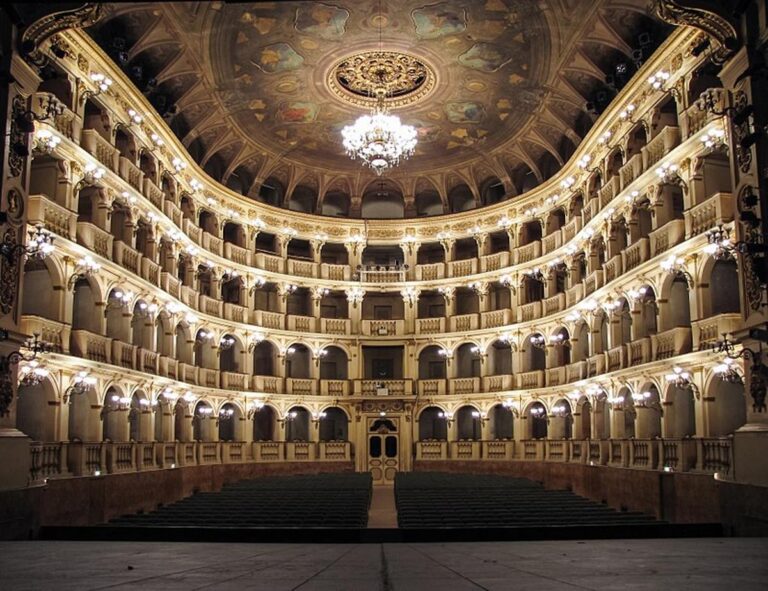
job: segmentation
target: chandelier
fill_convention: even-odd
[[[359,82],[362,86],[355,91],[375,98],[376,102],[370,115],[361,116],[351,125],[345,126],[342,130],[343,145],[348,155],[353,159],[357,159],[380,175],[385,171],[399,165],[401,159],[407,159],[413,154],[417,141],[417,132],[413,126],[403,125],[398,117],[389,113],[385,103],[385,98],[403,90],[398,87],[398,80],[403,77],[397,75],[397,60],[391,62],[383,51],[382,26],[383,22],[381,0],[378,0],[378,31],[379,51],[361,64],[364,71],[360,72]],[[414,83],[417,87],[422,82],[408,79],[406,85],[409,89]],[[348,80],[348,75],[343,75],[343,79]]]
[[[382,81],[382,85],[375,88],[376,103],[371,114],[359,117],[354,124],[346,126],[342,129],[343,145],[348,155],[353,159],[357,159],[380,175],[385,171],[399,165],[401,159],[406,159],[413,154],[417,141],[417,132],[413,126],[403,125],[398,117],[389,113],[385,105],[386,87]]]

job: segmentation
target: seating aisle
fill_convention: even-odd
[[[395,493],[399,528],[411,529],[450,528],[486,528],[564,526],[627,526],[660,523],[653,518],[638,512],[620,512],[565,490],[546,490],[540,484],[528,479],[478,474],[454,474],[434,472],[398,473],[395,483]]]
[[[126,516],[114,520],[109,524],[119,526],[229,528],[320,528],[341,529],[366,527],[371,496],[371,475],[349,473],[275,477],[247,480],[225,486],[220,492],[198,493],[153,512]]]

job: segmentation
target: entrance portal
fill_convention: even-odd
[[[369,419],[367,454],[368,452],[368,468],[371,473],[374,484],[388,484],[393,483],[399,467],[399,440],[397,424],[397,419],[381,418]]]

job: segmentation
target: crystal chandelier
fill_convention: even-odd
[[[359,117],[353,125],[345,126],[342,131],[343,145],[348,155],[353,159],[358,159],[375,171],[377,175],[381,175],[384,171],[395,167],[399,164],[401,159],[406,159],[413,154],[417,141],[417,130],[412,126],[402,124],[399,117],[389,114],[385,106],[386,89],[383,85],[375,89],[376,103],[371,114]]]

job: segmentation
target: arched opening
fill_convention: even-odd
[[[658,307],[654,290],[649,286],[643,286],[638,291],[639,297],[636,305],[639,309],[639,313],[635,333],[637,339],[650,336],[657,333],[657,323]]]
[[[521,285],[523,304],[527,304],[540,301],[544,298],[545,288],[543,278],[543,276],[525,274],[521,281],[522,285]]]
[[[261,341],[253,348],[253,375],[270,376],[276,376],[276,371],[277,349],[274,344],[268,341]]]
[[[275,441],[275,427],[277,419],[275,411],[270,405],[262,405],[255,410],[253,417],[253,441]]]
[[[226,279],[221,281],[221,298],[223,302],[236,305],[242,305],[242,300],[245,293],[245,289],[242,277],[236,276],[225,275]]]
[[[243,227],[239,224],[229,221],[224,224],[222,236],[225,243],[230,243],[243,248],[247,247],[246,240],[246,233]]]
[[[584,361],[588,359],[590,355],[589,328],[586,322],[582,320],[577,323],[574,332],[574,338],[572,344],[572,360],[575,362]]]
[[[709,435],[713,437],[721,437],[733,434],[739,428],[746,423],[746,402],[745,389],[743,383],[724,381],[719,376],[713,378],[710,383],[707,396],[710,400],[708,409],[709,425]]]
[[[205,232],[215,237],[219,237],[219,223],[215,214],[207,210],[203,210],[200,212],[199,223],[199,227]]]
[[[428,189],[417,193],[415,197],[416,215],[420,217],[439,215],[444,214],[444,209],[441,197],[437,191],[433,189]]]
[[[582,397],[577,403],[577,411],[574,417],[574,436],[580,439],[592,439],[592,405],[586,397]]]
[[[426,380],[444,379],[447,375],[446,368],[446,356],[443,354],[445,350],[441,347],[436,345],[431,345],[424,348],[420,353],[418,358],[419,372],[419,379]]]
[[[199,368],[216,369],[216,350],[214,346],[215,335],[209,330],[203,329],[199,329],[196,334],[193,347],[194,365]]]
[[[94,292],[88,279],[78,279],[74,287],[73,300],[73,308],[72,331],[82,330],[97,334],[101,333],[99,314],[93,312],[97,309],[97,296]]]
[[[522,361],[523,365],[522,370],[524,372],[544,370],[546,367],[546,338],[538,332],[527,337],[524,342],[522,349]]]
[[[323,442],[334,441],[348,441],[348,419],[346,414],[342,409],[335,407],[330,407],[325,410],[319,421],[319,440]]]
[[[632,399],[637,413],[635,433],[639,439],[647,439],[656,438],[661,436],[661,402],[658,390],[655,385],[645,385],[640,391],[633,394]]]
[[[456,377],[461,378],[465,378],[480,377],[481,373],[481,350],[475,343],[464,343],[457,348],[454,355],[456,366]]]
[[[188,403],[185,399],[181,398],[176,402],[174,409],[174,425],[173,436],[175,441],[183,442],[192,441],[192,425],[193,417],[187,413],[189,410]]]
[[[476,208],[476,201],[474,195],[468,185],[462,183],[452,188],[448,194],[448,202],[451,212],[454,213],[470,210]]]
[[[561,327],[550,336],[551,350],[551,362],[550,367],[561,367],[571,363],[571,349],[572,347],[568,330],[564,327]]]
[[[362,197],[361,216],[365,219],[394,219],[403,218],[405,214],[405,207],[403,195],[399,188],[391,181],[382,179],[372,184],[367,188]]]
[[[305,442],[310,440],[309,436],[310,414],[306,408],[298,406],[294,406],[288,412],[285,419],[285,431],[286,433],[285,440],[289,442]]]
[[[664,315],[667,320],[661,330],[666,330],[677,327],[688,327],[691,323],[690,309],[689,290],[688,282],[685,276],[678,274],[674,278],[671,284],[666,310],[668,310],[668,314]]]
[[[283,184],[279,180],[274,177],[268,177],[261,185],[258,192],[257,200],[274,206],[279,206],[282,204],[285,191]]]
[[[597,439],[608,439],[611,435],[611,416],[609,404],[606,396],[604,393],[597,396],[594,400],[594,437]]]
[[[175,357],[179,362],[189,365],[193,365],[193,345],[189,328],[185,323],[179,323],[176,327],[174,332],[175,344],[174,342],[176,354]]]
[[[334,243],[325,243],[322,248],[321,253],[321,262],[326,264],[339,265],[345,265],[349,264],[349,254],[347,250],[343,245]]]
[[[106,322],[106,337],[130,343],[130,325],[131,317],[126,312],[127,302],[123,299],[127,296],[122,290],[116,289],[112,289],[109,293],[105,312]]]
[[[543,404],[539,402],[532,402],[526,409],[523,416],[526,423],[526,439],[543,439],[547,438],[548,430],[548,419],[546,410]]]
[[[293,191],[288,201],[288,209],[295,211],[307,213],[313,213],[315,209],[315,204],[317,200],[317,190],[304,185],[297,185]]]
[[[241,420],[241,413],[238,406],[228,402],[222,405],[220,409],[217,422],[218,424],[218,439],[221,441],[235,441],[240,440],[238,433]]]
[[[503,375],[510,375],[513,373],[512,348],[509,341],[495,340],[491,344],[488,350],[488,357],[487,361],[489,364],[488,371],[488,375],[496,376]]]
[[[143,300],[138,300],[134,306],[131,318],[131,332],[132,336],[131,343],[137,346],[149,350],[153,350],[153,337],[154,323],[149,309],[149,305]]]
[[[286,378],[301,379],[306,379],[310,378],[311,353],[308,347],[300,343],[295,343],[287,348],[285,356],[286,374]]]
[[[50,271],[45,260],[33,258],[28,258],[24,264],[23,285],[23,296],[21,300],[22,314],[37,316],[52,320],[58,320],[58,306],[59,300],[57,296],[58,290],[54,292],[54,286]]]
[[[541,222],[537,219],[522,223],[518,243],[521,247],[542,239],[542,229]]]
[[[151,417],[150,402],[146,395],[141,391],[137,391],[132,395],[128,414],[129,430],[129,440],[138,442],[150,440],[150,421]]]
[[[193,440],[198,441],[203,441],[208,442],[213,441],[214,426],[213,409],[211,405],[205,401],[199,401],[195,406],[192,422],[192,432]]]
[[[124,394],[114,387],[110,387],[106,392],[103,405],[101,410],[102,428],[102,441],[123,442],[128,439],[129,433],[128,412],[131,399],[124,396]]]
[[[503,404],[497,404],[491,408],[489,415],[489,419],[490,439],[495,440],[511,440],[514,436],[514,414],[512,410]]]
[[[34,441],[48,442],[57,440],[56,425],[58,407],[55,403],[55,398],[52,384],[49,378],[44,378],[41,382],[34,384],[19,384],[16,396],[16,428],[28,436]]]
[[[320,363],[320,379],[333,380],[346,380],[348,375],[348,360],[346,352],[338,346],[327,346],[322,352]]]
[[[667,389],[663,420],[664,422],[664,436],[668,438],[677,438],[692,437],[696,435],[696,427],[694,394],[692,389],[679,387],[674,384],[670,384]]]
[[[495,177],[491,177],[483,182],[481,185],[480,193],[482,205],[488,205],[500,202],[504,199],[506,192],[503,184],[499,178]]]
[[[443,410],[438,407],[431,406],[422,410],[418,418],[419,430],[419,441],[432,441],[436,440],[443,441],[447,441],[447,419]]]
[[[236,373],[241,372],[241,361],[243,358],[243,348],[240,339],[227,332],[220,340],[219,345],[219,360],[220,370],[226,372],[232,372]]]
[[[480,440],[482,436],[481,419],[481,414],[474,406],[465,405],[458,409],[455,416],[458,440],[470,440],[475,441]]]
[[[550,414],[549,429],[548,435],[550,439],[558,440],[559,439],[571,439],[573,435],[573,419],[571,407],[569,401],[565,399],[560,399],[552,406]]]
[[[133,163],[135,163],[137,159],[136,141],[133,135],[122,126],[118,126],[116,130],[114,144],[121,156],[126,158]]]
[[[730,259],[716,261],[713,266],[709,282],[709,287],[711,306],[711,315],[714,315],[740,312],[740,302],[738,266],[735,260]]]
[[[546,222],[546,234],[549,235],[561,229],[566,223],[565,211],[561,208],[557,208],[550,212]]]
[[[348,193],[338,190],[334,190],[326,193],[323,199],[321,211],[322,215],[338,217],[349,217],[350,199]]]

